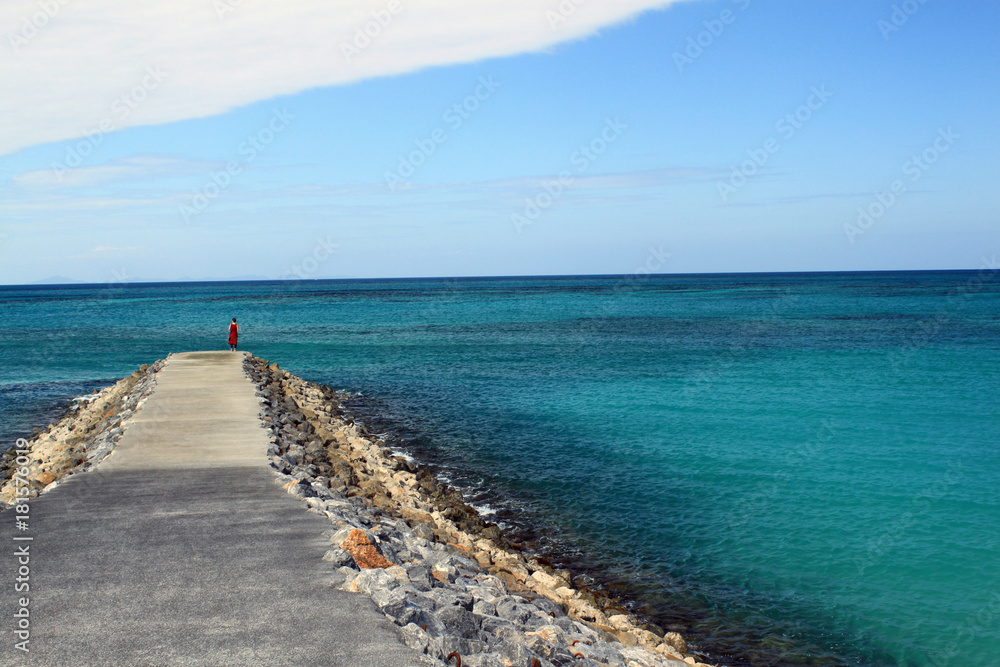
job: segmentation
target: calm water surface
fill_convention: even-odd
[[[235,315],[242,325],[241,346],[311,380],[360,393],[351,404],[371,426],[464,489],[471,499],[546,552],[573,560],[600,585],[627,592],[663,623],[676,623],[721,661],[759,665],[984,666],[997,664],[1000,653],[1000,402],[1000,275],[944,271],[940,273],[804,274],[515,279],[182,284],[0,288],[0,440],[5,446],[51,420],[66,403],[173,351],[226,348],[227,324]]]

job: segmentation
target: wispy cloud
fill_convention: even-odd
[[[221,165],[169,155],[143,155],[67,171],[61,178],[52,170],[31,171],[12,177],[10,184],[0,192],[0,215],[16,217],[44,215],[50,220],[99,219],[102,225],[122,226],[123,215],[137,215],[160,219],[167,212],[173,212],[191,196],[183,180],[192,174],[199,176]],[[506,213],[529,193],[536,191],[552,176],[528,175],[490,181],[421,183],[390,191],[383,182],[324,185],[317,184],[234,187],[217,211],[225,216],[237,211],[262,211],[280,201],[282,211],[294,210],[302,214],[320,214],[334,207],[342,214],[387,222],[406,214],[419,218],[430,208],[445,205],[477,214]],[[726,171],[721,169],[687,166],[615,173],[589,174],[576,177],[560,202],[562,206],[584,207],[588,205],[653,201],[663,196],[662,189],[711,183]],[[78,258],[122,249],[103,245]],[[119,216],[117,224],[108,216]]]
[[[722,169],[695,167],[682,167],[678,168],[665,168],[617,173],[595,174],[574,177],[573,189],[631,189],[652,188],[675,185],[687,185],[699,183],[711,182],[728,172]],[[544,177],[533,177],[501,182],[505,185],[537,189],[545,182],[552,179],[552,175]]]
[[[98,257],[105,257],[116,256],[126,254],[142,253],[147,249],[143,246],[129,246],[125,247],[105,246],[97,246],[91,250],[83,253],[68,256],[72,259],[92,259]]]
[[[165,177],[173,177],[202,172],[217,165],[213,163],[169,156],[150,155],[125,158],[99,165],[85,166],[67,170],[47,169],[29,171],[11,178],[15,186],[26,189],[60,189],[92,187]]]
[[[0,132],[0,156],[36,144],[85,136],[89,132],[163,123],[218,114],[253,102],[309,89],[416,70],[427,67],[542,50],[564,41],[578,39],[652,8],[663,7],[677,0],[618,0],[614,2],[562,3],[533,0],[427,0],[391,3],[399,9],[386,22],[387,0],[285,0],[279,3],[254,0],[173,0],[169,3],[122,2],[115,0],[49,3],[55,10],[35,23],[41,5],[33,0],[10,0],[0,4],[0,24],[3,28],[0,88],[18,93],[0,96],[0,117],[11,131]],[[573,5],[572,13],[559,10],[564,5]]]
[[[837,199],[869,199],[873,196],[871,192],[833,192],[831,193],[819,193],[789,196],[765,198],[748,202],[731,202],[720,206],[727,207],[768,207],[799,204],[818,200]],[[930,192],[925,190],[914,190],[907,193],[925,193]]]
[[[464,197],[473,198],[485,196],[493,197],[500,193],[516,194],[538,189],[553,176],[526,175],[517,177],[486,181],[462,182],[409,183],[399,187],[394,191],[389,191],[384,182],[364,183],[348,183],[340,185],[319,185],[315,184],[284,186],[265,191],[258,189],[249,195],[260,197],[273,197],[307,199],[341,198],[346,197],[389,201],[397,204],[412,197],[444,195],[451,199]],[[719,168],[681,167],[617,173],[597,174],[574,177],[573,191],[648,189],[706,183],[711,183],[722,175],[728,174],[728,170]]]
[[[99,246],[90,251],[92,253],[103,253],[126,252],[141,251],[146,249],[140,246],[119,247],[103,246]]]

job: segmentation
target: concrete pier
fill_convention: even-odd
[[[68,477],[50,492],[31,500],[27,531],[17,531],[13,510],[2,513],[3,627],[0,661],[1,665],[124,666],[187,665],[394,667],[419,664],[420,655],[404,646],[393,626],[366,597],[337,590],[341,577],[321,558],[328,546],[320,535],[332,527],[325,518],[305,511],[303,504],[277,486],[264,454],[268,436],[260,421],[253,386],[242,370],[243,352],[194,352],[172,355],[158,375],[156,389],[134,417],[112,455],[93,471]],[[20,597],[30,597],[30,637],[28,653],[16,649],[18,620],[11,616]],[[15,551],[28,547],[30,591],[15,591],[20,566]]]

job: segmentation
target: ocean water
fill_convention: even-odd
[[[0,288],[0,442],[4,445],[46,423],[67,402],[174,351],[226,348],[227,324],[235,316],[242,326],[241,347],[306,378],[355,392],[351,407],[398,448],[435,467],[495,520],[509,525],[528,546],[574,566],[598,587],[626,595],[659,622],[679,627],[723,664],[978,667],[1000,664],[1000,274],[987,272],[730,275],[269,283],[224,283]]]

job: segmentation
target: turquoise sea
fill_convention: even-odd
[[[308,379],[355,392],[351,408],[394,445],[437,469],[495,520],[508,524],[527,545],[573,565],[598,586],[624,594],[664,624],[675,624],[722,664],[982,667],[1000,662],[1000,274],[987,269],[977,272],[709,275],[0,287],[0,446],[47,423],[67,402],[174,351],[226,348],[227,324],[235,316],[242,326],[241,347]]]

